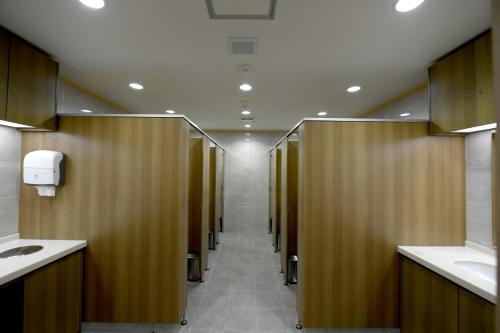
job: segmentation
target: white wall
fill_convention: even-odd
[[[269,168],[269,149],[286,133],[279,131],[259,131],[253,132],[231,131],[211,131],[207,132],[226,150],[225,179],[225,212],[225,231],[244,230],[250,235],[267,227],[268,222]],[[244,135],[251,132],[250,136]]]
[[[15,129],[7,127],[0,126],[0,237],[19,232],[18,231],[19,199],[20,156],[21,146],[21,133]]]
[[[467,190],[466,201],[467,218],[466,216],[467,228],[467,240],[489,247],[493,247],[492,240],[492,141],[492,131],[484,131],[467,135],[466,140],[466,186]]]

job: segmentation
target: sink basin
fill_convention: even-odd
[[[473,261],[455,261],[455,264],[459,266],[470,273],[476,275],[481,278],[489,282],[496,284],[497,282],[496,266],[494,265]]]
[[[0,253],[0,258],[4,259],[7,258],[17,256],[22,256],[27,255],[38,252],[39,251],[43,249],[43,246],[36,245],[32,245],[30,246],[25,246],[13,248]]]

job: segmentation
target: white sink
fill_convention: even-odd
[[[497,269],[495,265],[488,264],[480,262],[474,261],[455,261],[454,263],[459,266],[466,271],[479,277],[480,278],[485,280],[496,285],[497,281],[497,275],[496,271]]]

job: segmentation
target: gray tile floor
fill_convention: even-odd
[[[399,330],[316,330],[304,329],[300,332],[294,328],[297,320],[296,305],[296,285],[284,286],[280,267],[279,254],[274,254],[270,236],[265,232],[255,230],[245,229],[220,233],[220,241],[216,251],[210,251],[208,265],[210,270],[205,272],[205,283],[188,282],[188,300],[187,315],[188,323],[185,327],[170,325],[127,325],[85,324],[83,332],[93,333],[116,332],[153,333],[174,332],[197,333],[212,333],[216,332],[231,333],[255,333],[259,332],[276,333],[307,332],[339,332],[348,333],[368,332],[372,333],[399,332]]]

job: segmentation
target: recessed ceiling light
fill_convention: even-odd
[[[352,86],[348,88],[347,87],[347,92],[352,93],[353,93],[357,92],[361,90],[361,87],[356,85]]]
[[[246,138],[245,141],[250,141],[250,139],[248,138]]]
[[[322,112],[318,112],[318,116],[323,116],[327,115],[327,112],[321,111]]]
[[[296,136],[297,136],[297,133],[294,133],[291,135]]]
[[[94,111],[86,109],[82,109],[81,112],[87,113],[91,113]]]
[[[140,84],[135,82],[131,82],[130,84],[129,82],[129,87],[136,90],[142,90],[144,89],[143,85]]]
[[[251,113],[252,112],[247,109],[243,110],[241,113],[244,115],[250,115]]]
[[[244,127],[246,128],[250,128],[253,127],[249,124],[245,124]]]
[[[410,113],[404,113],[400,114],[400,117],[407,117],[411,115]]]
[[[424,2],[424,0],[398,0],[396,3],[395,7],[396,11],[401,12],[408,12],[414,10]]]
[[[252,135],[249,133],[244,134],[247,136],[248,136]]]
[[[247,83],[244,83],[240,85],[239,88],[241,91],[248,92],[252,90],[253,89],[251,85]]]
[[[95,9],[102,9],[105,5],[105,1],[103,0],[79,0],[82,4],[90,8]]]
[[[165,112],[169,114],[175,114],[175,111],[170,109],[165,111]]]

